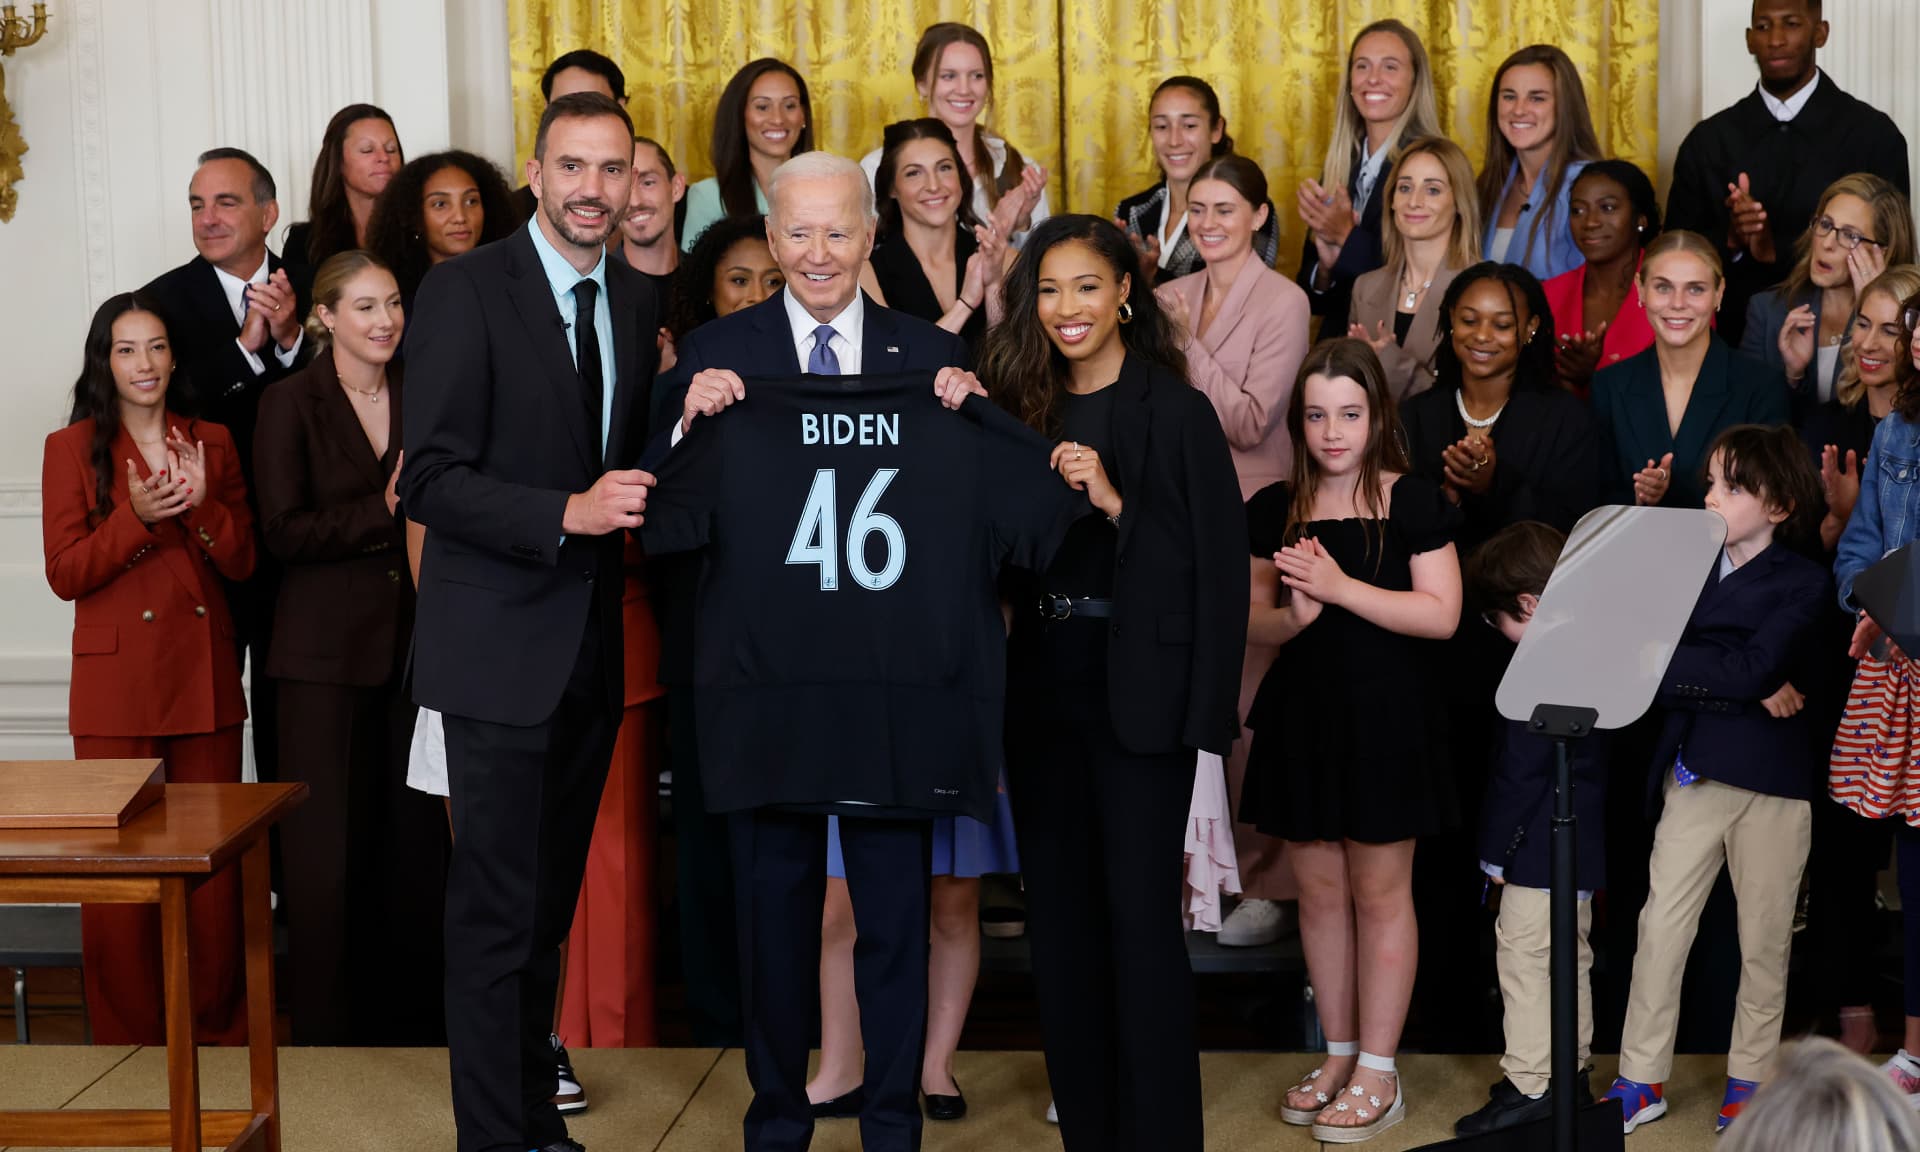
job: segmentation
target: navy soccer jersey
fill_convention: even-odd
[[[698,419],[659,469],[641,535],[649,554],[703,549],[694,622],[694,691],[699,755],[709,810],[720,812],[767,806],[871,805],[888,811],[963,814],[990,822],[1001,763],[1006,647],[995,582],[1004,563],[1043,571],[1069,524],[1092,507],[1049,467],[1050,443],[978,396],[949,411],[935,399],[931,372],[884,376],[819,376],[747,380],[746,398],[717,416]]]

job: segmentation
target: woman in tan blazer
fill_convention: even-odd
[[[1387,208],[1392,222],[1383,231],[1384,266],[1358,278],[1352,293],[1350,335],[1370,342],[1380,357],[1396,401],[1429,389],[1434,381],[1433,356],[1438,343],[1439,303],[1457,273],[1480,261],[1480,215],[1471,164],[1462,149],[1444,137],[1426,137],[1407,144],[1389,175]]]
[[[1256,163],[1232,153],[1209,161],[1196,171],[1189,186],[1187,235],[1206,263],[1201,270],[1167,282],[1155,291],[1181,336],[1192,385],[1208,395],[1228,439],[1243,499],[1273,482],[1291,477],[1292,452],[1283,417],[1307,347],[1311,305],[1304,290],[1266,265],[1254,248],[1270,214],[1266,179]],[[1279,902],[1297,896],[1280,841],[1263,835],[1250,825],[1234,823],[1234,839],[1243,899],[1220,925],[1219,942],[1243,947],[1267,942],[1282,929]],[[1248,644],[1243,660],[1239,709],[1243,716],[1275,655],[1274,647]],[[1229,811],[1237,811],[1250,734],[1243,730],[1226,762]]]
[[[1255,161],[1230,153],[1207,162],[1195,174],[1189,188],[1189,234],[1207,265],[1202,270],[1174,279],[1155,291],[1181,334],[1192,384],[1210,397],[1230,444],[1243,498],[1290,474],[1291,444],[1281,424],[1297,371],[1307,351],[1310,308],[1305,292],[1262,262],[1254,252],[1254,238],[1269,216],[1266,179]]]

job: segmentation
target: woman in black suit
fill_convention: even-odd
[[[1654,347],[1595,374],[1591,400],[1601,442],[1601,497],[1607,502],[1694,508],[1703,507],[1706,453],[1719,432],[1739,423],[1784,424],[1789,420],[1788,388],[1780,371],[1730,347],[1713,332],[1712,323],[1725,293],[1724,273],[1716,245],[1694,232],[1675,230],[1662,233],[1645,251],[1636,288],[1655,334]]]
[[[1035,227],[1005,282],[1006,319],[989,333],[980,373],[1002,405],[1058,443],[1052,458],[1065,483],[1088,494],[1092,514],[1076,522],[1047,572],[1013,581],[1008,697],[1009,789],[1028,892],[1034,963],[1046,1055],[1066,1149],[1200,1152],[1202,1127],[1193,991],[1179,910],[1183,848],[1198,749],[1225,754],[1240,727],[1236,711],[1249,594],[1245,521],[1228,444],[1209,401],[1189,384],[1177,340],[1125,235],[1105,219],[1055,216]]]
[[[403,787],[414,712],[403,684],[414,602],[395,487],[400,461],[401,383],[393,357],[403,334],[399,289],[391,272],[365,251],[351,250],[329,259],[318,271],[307,336],[321,351],[305,369],[271,386],[261,400],[255,458],[263,540],[285,567],[276,605],[276,635],[264,671],[278,681],[282,777],[309,784],[310,798],[282,827],[290,939],[293,1036],[299,1044],[436,1043],[440,983],[437,902],[445,828],[437,803]]]
[[[1544,521],[1564,533],[1598,502],[1596,457],[1590,416],[1581,401],[1557,387],[1552,320],[1540,282],[1518,265],[1487,262],[1473,266],[1453,280],[1441,304],[1439,340],[1435,352],[1436,386],[1403,402],[1400,413],[1414,470],[1440,485],[1465,516],[1455,544],[1464,556],[1507,525],[1523,520]]]

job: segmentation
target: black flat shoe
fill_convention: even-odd
[[[1488,1102],[1475,1112],[1456,1121],[1455,1135],[1461,1137],[1477,1136],[1546,1119],[1552,1115],[1553,1095],[1551,1087],[1537,1100],[1526,1097],[1505,1077],[1491,1087]],[[1582,1106],[1592,1102],[1588,1070],[1582,1068],[1576,1080],[1576,1102]]]
[[[836,1098],[812,1104],[812,1114],[815,1119],[830,1119],[857,1118],[864,1108],[866,1101],[864,1086],[857,1086],[852,1090]]]
[[[956,1121],[964,1118],[967,1112],[967,1104],[956,1079],[955,1084],[956,1091],[954,1095],[924,1094],[924,1111],[927,1118],[936,1121]]]

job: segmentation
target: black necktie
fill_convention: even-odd
[[[603,411],[603,373],[595,317],[598,289],[597,282],[584,278],[573,289],[576,302],[576,317],[574,325],[576,364],[591,416],[592,430],[596,437],[602,437]],[[601,446],[604,454],[605,447],[603,438]]]

